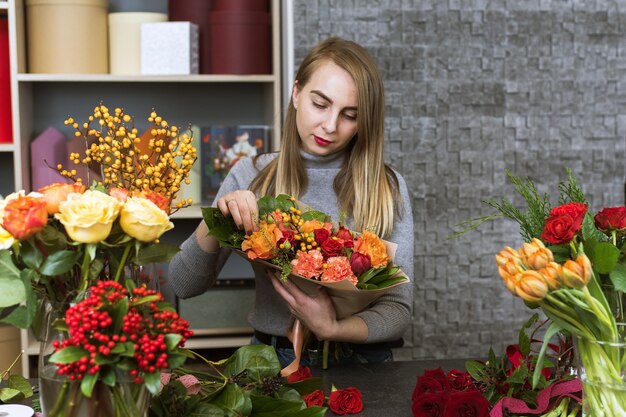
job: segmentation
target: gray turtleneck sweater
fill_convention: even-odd
[[[181,245],[181,250],[170,263],[168,279],[178,297],[187,298],[202,294],[212,286],[231,251],[226,248],[214,253],[206,253],[199,247],[194,234]],[[413,297],[413,282],[396,287],[381,297],[366,309],[356,314],[366,322],[368,329],[368,343],[394,340],[400,338],[411,321]],[[333,220],[339,219],[339,209],[333,187],[333,180],[340,168],[345,154],[341,152],[330,156],[316,156],[303,153],[308,181],[307,191],[299,198],[302,203],[330,215]],[[256,299],[248,318],[252,327],[265,333],[283,337],[291,327],[293,318],[285,303],[275,291],[263,268],[252,265],[255,275]],[[400,185],[400,193],[402,200],[402,216],[395,221],[392,235],[387,240],[398,244],[394,263],[401,267],[408,277],[413,281],[413,270],[414,242],[412,210],[406,185],[402,177],[396,172]],[[250,158],[243,158],[233,167],[225,179],[213,203],[220,197],[236,190],[247,189],[259,170],[276,157],[275,153],[263,155],[257,160],[257,169]],[[344,221],[348,228],[353,229],[353,220],[349,218]]]

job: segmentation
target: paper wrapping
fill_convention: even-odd
[[[367,290],[359,289],[347,280],[335,282],[323,282],[307,278],[294,274],[289,274],[289,279],[308,295],[313,296],[317,293],[320,287],[324,287],[331,299],[336,312],[337,319],[342,319],[350,316],[363,310],[379,298],[397,286],[410,282],[409,278],[401,269],[393,276],[396,277],[404,276],[407,280],[384,288]],[[246,253],[239,250],[234,251],[251,262],[255,262],[277,271],[281,271],[281,267],[266,261],[256,259],[252,260],[248,258]],[[395,256],[397,245],[393,243],[385,241],[389,257],[393,260]]]

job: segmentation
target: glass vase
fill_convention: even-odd
[[[148,415],[150,400],[150,393],[144,384],[136,384],[128,374],[119,374],[113,386],[106,385],[103,381],[98,380],[95,384],[91,397],[86,397],[81,390],[81,381],[71,381],[66,376],[58,375],[56,366],[48,363],[40,372],[39,379],[40,401],[43,414],[47,417],[144,417]]]
[[[138,265],[134,263],[130,263],[125,266],[124,270],[126,278],[132,280],[137,287],[144,285],[149,289],[151,289],[160,292],[160,285],[157,268],[157,264],[151,263],[144,265]]]
[[[574,336],[574,349],[579,377],[582,383],[583,391],[583,417],[605,417],[626,416],[626,323],[618,324],[619,342],[601,341],[583,338],[579,336]]]

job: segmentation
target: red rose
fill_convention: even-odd
[[[441,380],[428,376],[424,375],[417,377],[417,382],[413,392],[412,399],[414,400],[421,395],[428,392],[441,392],[446,390],[446,385],[443,384]]]
[[[371,261],[369,255],[358,252],[354,252],[350,258],[350,265],[353,272],[357,277],[364,273],[366,271],[371,268]]]
[[[289,375],[287,380],[289,384],[290,383],[298,382],[307,379],[312,378],[312,374],[310,368],[308,367],[304,367],[300,365],[297,371],[294,372]]]
[[[468,390],[466,391],[454,391],[449,394],[445,408],[442,417],[463,417],[467,416],[478,417],[489,417],[490,402],[477,390]]]
[[[449,387],[448,380],[448,379],[445,373],[441,367],[439,367],[439,368],[426,370],[423,375],[427,377],[433,378],[440,382],[443,388],[443,389],[447,389]]]
[[[327,229],[323,228],[317,228],[319,229],[314,229],[314,238],[318,245],[320,245],[326,241],[330,236],[330,232]]]
[[[319,389],[316,390],[303,396],[303,399],[308,408],[314,406],[320,406],[320,407],[324,405],[325,397],[325,395],[323,391]]]
[[[341,226],[337,231],[334,236],[345,242],[345,241],[349,241],[353,240],[352,234],[348,229],[343,226]]]
[[[573,240],[580,228],[580,224],[576,225],[576,224],[570,215],[564,215],[560,216],[550,216],[546,221],[541,237],[543,241],[553,244],[561,244],[568,243]]]
[[[443,392],[426,392],[413,399],[412,407],[411,407],[414,417],[442,417],[447,399],[446,397],[446,393],[442,391]]]
[[[354,414],[363,410],[363,405],[360,391],[356,388],[350,387],[345,389],[332,391],[329,398],[328,405],[332,412],[339,415]]]
[[[468,373],[455,369],[448,372],[447,377],[450,387],[458,390],[462,390],[472,385],[471,379]]]
[[[321,246],[322,251],[325,257],[332,257],[339,256],[342,252],[344,248],[342,244],[338,240],[334,239],[328,239],[322,243]]]
[[[622,232],[622,231],[626,230],[626,207],[619,207],[605,208],[596,214],[594,218],[595,226],[603,232],[610,234],[614,230]]]
[[[282,236],[277,242],[277,245],[283,244],[287,240],[293,248],[294,245],[295,235],[295,232],[291,230],[287,229],[283,230],[281,230]]]
[[[573,202],[556,207],[552,208],[550,213],[550,217],[558,217],[563,215],[567,215],[571,217],[574,225],[577,230],[579,229],[582,223],[587,210],[587,204],[577,202]]]

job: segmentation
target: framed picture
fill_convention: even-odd
[[[202,198],[202,204],[207,205],[211,204],[219,188],[233,165],[242,157],[254,156],[270,151],[270,125],[244,125],[224,126],[220,125],[201,128],[201,140],[200,151]]]

